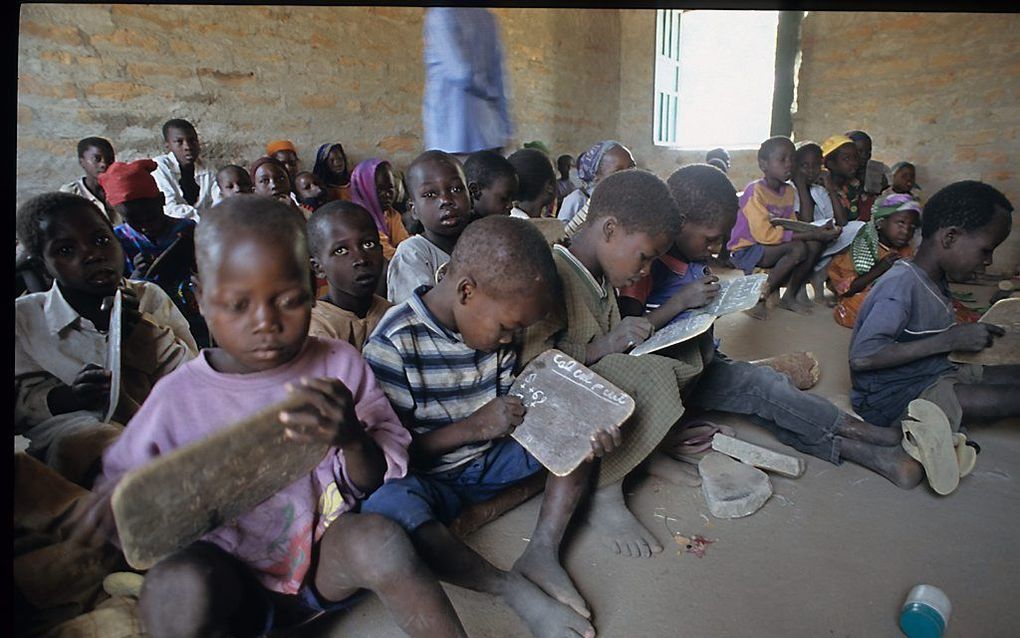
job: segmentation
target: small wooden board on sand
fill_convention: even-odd
[[[578,467],[591,452],[590,438],[598,430],[623,424],[633,413],[636,405],[630,396],[580,363],[559,350],[552,349],[543,353],[531,361],[519,375],[509,391],[509,395],[520,397],[527,411],[523,421],[511,435],[548,470],[558,476],[565,476]]]
[[[1001,327],[1006,331],[1002,337],[994,337],[993,345],[978,352],[967,352],[953,351],[948,358],[954,362],[981,365],[1015,365],[1020,364],[1020,298],[1007,298],[996,303],[982,316],[979,322],[995,324]]]
[[[178,449],[126,474],[112,493],[112,507],[122,548],[129,564],[135,569],[147,569],[163,558],[187,546],[213,530],[234,520],[310,471],[322,460],[329,447],[324,443],[303,444],[283,438],[285,429],[278,418],[280,412],[296,405],[297,399],[289,399],[265,409],[196,443]]]

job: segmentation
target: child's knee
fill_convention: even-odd
[[[398,523],[382,515],[369,513],[358,515],[346,529],[342,535],[332,538],[331,542],[343,543],[350,568],[370,587],[382,586],[398,578],[405,577],[420,562],[409,536]]]
[[[808,254],[808,246],[804,241],[798,240],[790,241],[790,253],[791,257],[798,261],[804,260]]]
[[[139,601],[139,609],[143,623],[152,636],[197,636],[212,623],[218,605],[223,603],[227,583],[218,569],[215,561],[211,561],[200,551],[190,548],[165,559],[152,568],[146,575]]]

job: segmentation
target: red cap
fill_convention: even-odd
[[[99,183],[105,192],[107,203],[112,206],[139,199],[159,197],[161,193],[151,173],[157,169],[157,165],[152,159],[142,159],[127,163],[123,162],[115,162],[110,165],[105,172],[98,176]]]

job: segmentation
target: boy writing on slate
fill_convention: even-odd
[[[542,234],[527,221],[492,215],[471,224],[455,248],[446,274],[435,287],[420,286],[409,299],[389,311],[364,347],[364,355],[397,412],[413,435],[412,457],[420,473],[384,485],[363,505],[363,511],[383,513],[407,528],[424,559],[443,581],[500,596],[520,615],[535,636],[594,635],[586,604],[559,563],[559,546],[568,523],[587,483],[592,464],[584,463],[564,478],[549,474],[539,518],[529,546],[510,572],[500,571],[451,534],[447,526],[465,505],[488,500],[505,488],[542,470],[540,464],[509,435],[523,420],[525,409],[519,398],[508,395],[517,358],[512,344],[514,332],[541,320],[552,305],[558,288],[552,259]],[[620,430],[600,430],[591,440],[592,456],[601,456],[615,447]]]
[[[878,472],[902,488],[914,487],[920,479],[920,467],[900,447],[900,433],[866,423],[843,412],[825,398],[796,389],[786,376],[768,367],[732,360],[716,349],[711,330],[699,338],[705,369],[696,382],[686,404],[692,407],[747,415],[757,424],[773,432],[781,442],[835,464],[846,458]],[[646,317],[657,330],[682,313],[709,304],[719,293],[718,279],[709,273],[705,263],[728,235],[736,217],[738,202],[730,181],[723,172],[709,165],[695,164],[680,168],[669,177],[668,185],[684,221],[669,251],[654,263],[650,274],[636,284],[620,290],[620,314]]]
[[[318,208],[308,219],[307,228],[312,269],[317,278],[328,281],[328,294],[313,305],[310,329],[310,335],[343,340],[361,350],[370,335],[391,305],[386,299],[375,294],[383,269],[383,254],[378,231],[370,214],[361,206],[352,202],[334,201]]]
[[[206,349],[159,385],[103,460],[103,479],[91,500],[75,514],[72,537],[90,545],[109,539],[114,531],[109,496],[124,474],[176,449],[201,440],[291,395],[300,397],[300,405],[279,414],[289,439],[330,442],[330,449],[314,469],[231,522],[222,525],[193,544],[161,561],[147,573],[138,606],[147,633],[153,636],[261,636],[276,627],[298,624],[317,614],[351,606],[362,587],[376,592],[401,628],[411,636],[465,636],[464,631],[438,582],[421,563],[403,531],[384,517],[354,513],[357,503],[387,480],[406,474],[408,437],[360,354],[346,342],[307,336],[312,299],[304,222],[286,203],[252,195],[239,195],[208,211],[197,231],[199,302],[218,347]]]
[[[605,177],[589,199],[588,217],[568,246],[554,245],[553,254],[564,295],[547,319],[527,331],[521,358],[522,365],[552,346],[587,365],[635,399],[635,410],[624,431],[621,446],[601,460],[590,519],[612,551],[626,556],[647,557],[664,548],[625,506],[622,488],[623,478],[647,459],[659,466],[677,464],[655,450],[685,411],[680,392],[703,370],[697,344],[680,344],[676,359],[650,354],[634,357],[623,353],[647,339],[654,330],[646,317],[621,317],[614,290],[635,283],[647,275],[653,261],[669,249],[682,221],[666,185],[647,170],[627,169]]]
[[[136,412],[157,381],[192,357],[198,351],[185,319],[160,287],[147,281],[124,281],[125,256],[107,217],[89,200],[67,193],[47,193],[28,200],[17,212],[17,237],[29,254],[43,264],[55,281],[49,291],[34,293],[15,299],[15,431],[32,440],[28,452],[52,466],[68,478],[86,486],[103,447],[116,437],[122,428],[102,421],[111,392],[112,370],[106,369],[111,298],[120,287],[123,297],[121,383],[120,400],[112,418],[123,424]]]
[[[965,421],[984,421],[1020,415],[1020,366],[994,366],[958,365],[949,361],[947,354],[952,351],[978,352],[990,346],[1004,330],[989,323],[957,324],[948,282],[968,282],[992,263],[993,250],[1009,236],[1013,206],[1003,194],[990,185],[975,181],[960,181],[943,188],[930,199],[921,218],[922,242],[912,260],[898,259],[873,285],[858,313],[849,352],[852,387],[850,397],[855,410],[867,420],[881,426],[896,426],[903,418],[910,402],[916,398],[932,401],[945,413],[954,432]]]
[[[519,186],[518,177],[513,165],[501,155],[492,151],[484,150],[470,154],[464,165],[464,169],[475,217],[485,217],[491,215],[508,215],[512,210]]]

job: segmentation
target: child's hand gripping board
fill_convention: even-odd
[[[1020,298],[1007,298],[997,302],[982,316],[979,322],[998,325],[1006,331],[1002,337],[994,337],[993,345],[978,352],[968,352],[952,351],[949,356],[951,362],[981,365],[1013,365],[1020,364]]]
[[[691,339],[707,331],[713,324],[717,317],[751,308],[758,302],[764,285],[768,277],[765,273],[727,279],[719,282],[720,290],[716,298],[709,305],[681,314],[679,319],[675,319],[655,332],[651,338],[635,347],[629,354],[636,356],[656,351]]]
[[[196,443],[180,448],[130,472],[122,478],[112,494],[112,507],[120,541],[128,564],[137,569],[147,569],[163,558],[189,545],[220,526],[231,522],[258,504],[312,470],[323,458],[330,446],[323,443],[298,443],[284,437],[285,428],[279,421],[280,412],[298,405],[299,399],[291,398],[263,410]]]
[[[550,349],[532,360],[518,376],[508,394],[521,398],[526,410],[523,421],[511,435],[548,470],[558,476],[565,476],[578,467],[591,453],[591,438],[598,430],[621,425],[630,417],[635,408],[634,400],[627,394],[560,350]]]

